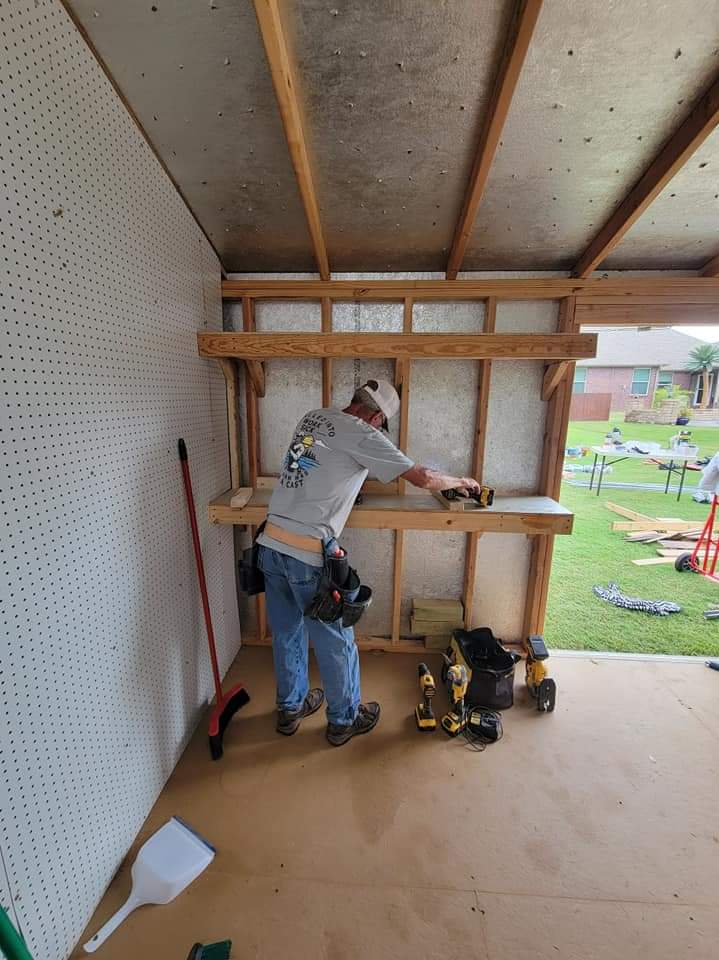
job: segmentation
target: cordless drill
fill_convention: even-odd
[[[464,701],[468,684],[468,675],[464,664],[452,664],[448,666],[446,677],[452,706],[450,711],[442,718],[441,724],[446,733],[453,737],[457,736],[464,728],[466,721]]]
[[[418,728],[422,732],[433,732],[436,728],[436,719],[433,712],[431,702],[436,692],[434,680],[429,668],[426,663],[420,663],[418,666],[420,688],[423,698],[423,702],[417,705],[415,709],[415,716]]]
[[[454,501],[465,499],[473,500],[480,507],[485,507],[492,506],[494,498],[494,489],[481,484],[478,490],[470,492],[465,497],[456,487],[441,491],[442,496],[447,500]]]

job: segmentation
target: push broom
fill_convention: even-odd
[[[193,541],[198,578],[203,607],[215,689],[215,703],[210,715],[208,732],[211,757],[215,761],[223,756],[223,735],[234,714],[251,700],[243,684],[236,685],[223,695],[208,597],[193,494],[189,469],[187,449],[184,439],[179,439],[178,446]]]

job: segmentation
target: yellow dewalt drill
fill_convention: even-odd
[[[433,712],[431,702],[436,693],[436,689],[433,677],[427,664],[421,662],[418,666],[420,688],[423,698],[423,702],[417,705],[415,709],[415,716],[418,728],[422,732],[431,732],[435,730],[437,724],[435,716]]]
[[[536,635],[532,635],[527,638],[526,681],[530,695],[537,701],[537,710],[541,712],[552,712],[555,706],[556,698],[556,683],[548,674],[546,662],[549,656],[543,637]]]
[[[446,676],[452,706],[450,711],[442,718],[441,723],[442,727],[448,735],[455,737],[463,730],[466,724],[465,704],[464,702],[468,684],[468,675],[467,670],[463,664],[450,664],[447,669]]]

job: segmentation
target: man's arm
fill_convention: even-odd
[[[430,469],[421,465],[416,465],[402,474],[402,477],[413,485],[422,489],[431,490],[444,490],[452,488],[460,490],[466,496],[480,488],[480,484],[475,479],[467,477],[458,477],[444,474]]]

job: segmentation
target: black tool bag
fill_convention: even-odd
[[[264,529],[265,523],[264,521],[257,530],[251,546],[243,551],[239,567],[239,581],[241,591],[251,596],[264,593],[265,589],[264,575],[258,564],[259,545],[256,539]]]
[[[455,629],[453,636],[466,663],[471,671],[471,676],[466,696],[467,703],[481,706],[494,710],[509,709],[513,704],[513,695],[515,663],[521,659],[519,654],[507,650],[489,628],[483,627],[468,631]]]
[[[340,555],[328,554],[325,549],[324,566],[319,588],[305,610],[305,615],[313,619],[326,623],[334,623],[341,620],[343,627],[351,627],[357,623],[371,602],[372,594],[371,588],[362,584],[356,570],[349,565],[346,550]]]

